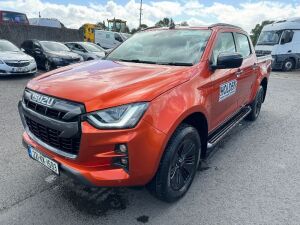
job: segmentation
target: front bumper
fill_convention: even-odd
[[[147,122],[142,120],[134,129],[122,130],[100,130],[95,128],[86,121],[81,122],[81,136],[80,149],[78,155],[73,159],[54,152],[35,141],[33,137],[24,131],[23,138],[26,146],[30,145],[41,152],[59,163],[61,169],[82,182],[89,185],[110,187],[119,186],[133,186],[144,185],[150,181],[156,173],[164,147],[166,138],[165,134],[159,131]],[[117,144],[127,144],[128,148],[128,156],[129,166],[128,171],[113,164],[113,160],[121,156],[114,151]],[[22,118],[23,112],[21,108],[20,113]],[[26,129],[26,122],[23,121],[24,125]]]
[[[37,71],[37,67],[36,63],[31,63],[27,66],[21,67],[13,67],[6,65],[8,64],[2,63],[4,64],[0,64],[0,76],[12,75],[25,74],[35,74]]]

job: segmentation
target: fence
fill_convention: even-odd
[[[83,41],[83,34],[81,31],[74,29],[61,28],[57,28],[38,26],[34,26],[14,24],[0,24],[0,39],[5,39],[10,41],[19,46],[26,40],[31,39],[46,40],[62,42],[73,41]]]

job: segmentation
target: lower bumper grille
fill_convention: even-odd
[[[68,153],[73,154],[77,154],[79,150],[80,144],[80,135],[75,136],[71,138],[63,138],[59,137],[60,133],[60,131],[53,129],[47,127],[34,121],[31,119],[25,116],[25,120],[29,130],[33,134],[39,139],[45,143],[53,147],[61,150]]]

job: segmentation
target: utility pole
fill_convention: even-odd
[[[142,0],[140,2],[140,12],[139,25],[139,29],[141,27],[142,13],[142,4],[143,4]]]

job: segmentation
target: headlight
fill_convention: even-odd
[[[35,59],[33,58],[32,58],[28,61],[31,63],[35,63]]]
[[[135,127],[140,120],[143,115],[148,107],[149,103],[143,102],[139,102],[141,103],[136,103],[124,105],[107,109],[102,110],[87,114],[87,121],[97,128],[102,129],[122,129],[131,128]]]

